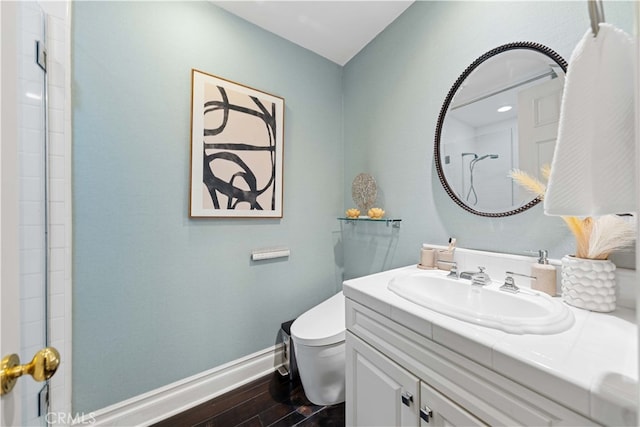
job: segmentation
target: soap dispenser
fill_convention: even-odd
[[[538,262],[532,265],[531,274],[537,280],[533,280],[531,285],[532,289],[543,292],[552,296],[556,296],[556,267],[548,263],[548,252],[545,250],[539,250],[539,257]]]

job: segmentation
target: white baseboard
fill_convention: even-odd
[[[201,373],[91,413],[76,421],[73,425],[85,425],[89,423],[93,426],[148,426],[198,405],[272,372],[282,364],[282,356],[283,348],[282,343]]]

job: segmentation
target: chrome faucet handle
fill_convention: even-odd
[[[535,280],[537,277],[528,275],[508,271],[507,270],[504,284],[499,288],[500,290],[513,293],[517,293],[521,290],[519,288],[515,283],[515,279],[511,276],[517,276],[529,278]]]
[[[449,274],[446,276],[453,278],[458,279],[459,277],[457,269],[457,264],[456,262],[452,262],[451,264],[451,268]]]
[[[504,283],[499,289],[499,290],[512,293],[517,293],[520,291],[516,284],[515,285],[515,281],[512,276],[507,276],[505,279]],[[509,274],[509,272],[506,273]]]
[[[449,274],[445,277],[449,277],[457,279],[459,278],[457,268],[457,262],[453,261],[438,260],[436,263],[442,263],[446,264],[451,265],[451,268]]]

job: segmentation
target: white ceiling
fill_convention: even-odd
[[[262,28],[316,53],[340,65],[344,65],[411,5],[414,0],[370,1],[365,0],[351,1],[290,1],[258,0],[254,1],[210,0],[216,5]]]

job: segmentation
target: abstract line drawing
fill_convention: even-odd
[[[234,82],[193,69],[192,74],[192,112],[190,217],[257,217],[282,218],[282,213],[284,99]]]

